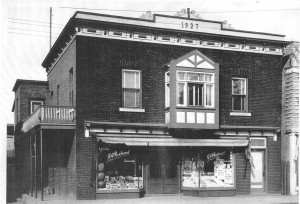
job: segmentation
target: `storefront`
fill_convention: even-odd
[[[241,139],[182,139],[174,138],[169,135],[161,135],[147,134],[149,135],[99,133],[97,136],[98,145],[97,172],[97,185],[96,194],[98,199],[123,197],[132,198],[152,194],[177,194],[198,196],[202,196],[203,194],[214,195],[214,192],[218,192],[220,196],[225,195],[235,195],[236,184],[235,151],[237,149],[244,151],[248,143],[247,138]]]

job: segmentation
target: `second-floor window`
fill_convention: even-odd
[[[247,82],[246,78],[232,78],[232,110],[235,111],[247,112]]]
[[[214,107],[214,74],[212,73],[196,72],[188,72],[178,71],[177,74],[177,105],[180,106],[195,106],[210,107]]]
[[[30,110],[30,114],[31,114],[37,110],[42,104],[43,106],[43,101],[36,100],[32,100],[30,106],[31,107]]]
[[[140,81],[141,75],[140,71],[136,70],[122,70],[122,80],[123,100],[123,107],[136,108],[140,108],[141,106],[141,83]]]

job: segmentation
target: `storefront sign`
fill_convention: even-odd
[[[218,153],[214,152],[212,153],[207,155],[207,162],[212,160],[216,158],[217,157],[219,157],[225,155],[226,152],[225,151],[220,153],[219,151]]]
[[[101,153],[105,151],[109,151],[109,148],[107,147],[99,147],[99,153]]]
[[[135,160],[129,160],[125,159],[124,162],[127,163],[135,163]]]
[[[107,162],[110,162],[117,159],[128,156],[130,153],[130,149],[127,151],[123,151],[125,152],[121,151],[120,152],[114,151],[113,153],[109,153],[107,156]]]

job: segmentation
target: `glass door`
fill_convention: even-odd
[[[251,179],[251,191],[257,192],[256,191],[260,192],[264,191],[264,179],[265,175],[264,164],[264,151],[260,150],[252,150],[251,155],[252,153],[254,168],[252,168]]]

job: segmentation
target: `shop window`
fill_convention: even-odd
[[[182,163],[182,187],[187,189],[192,188],[223,188],[234,187],[234,168],[232,151],[227,149],[221,148],[220,149],[210,150],[206,150],[190,149],[184,153],[184,157]]]
[[[33,100],[30,102],[31,107],[30,105],[31,109],[30,107],[30,114],[31,114],[37,110],[42,104],[43,106],[43,101]]]
[[[107,144],[99,141],[98,146],[98,156],[97,179],[97,190],[113,190],[136,189],[143,189],[143,176],[141,152],[140,154],[138,150],[121,144]]]
[[[232,110],[234,111],[247,112],[247,83],[246,78],[232,78]]]
[[[123,106],[129,108],[140,108],[141,106],[141,98],[140,75],[140,71],[134,70],[123,70],[122,73],[122,79],[123,99]]]
[[[190,72],[185,72],[179,71],[181,72],[177,72],[177,105],[180,106],[195,106],[210,107],[214,107],[214,74],[212,73]]]

